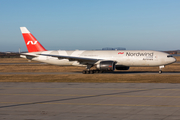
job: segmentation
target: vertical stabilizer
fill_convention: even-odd
[[[24,40],[28,50],[28,52],[34,52],[47,51],[37,40],[28,30],[26,27],[20,27],[20,29],[22,33]]]

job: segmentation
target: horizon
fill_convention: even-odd
[[[133,50],[128,50],[130,49],[122,50],[115,50],[117,49],[113,50],[109,50],[95,49],[89,49],[90,52],[91,51],[133,51]],[[172,50],[148,50],[147,51],[154,51],[167,52],[180,51],[180,49],[174,50],[176,49]],[[7,52],[14,53],[19,53],[19,49],[18,51],[0,51],[2,53],[9,53]],[[88,51],[88,50],[82,49],[77,49],[73,50],[74,49],[70,50],[66,50],[64,51],[69,51],[82,50]],[[20,49],[20,53],[28,52],[28,50],[25,50],[21,51]],[[47,50],[50,51],[59,51],[57,50]],[[135,50],[134,51],[137,51],[139,50]],[[146,50],[142,50],[143,51],[146,51]],[[139,51],[142,51],[140,49]],[[58,49],[61,50],[63,49]]]

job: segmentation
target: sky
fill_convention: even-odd
[[[20,48],[22,52],[27,50],[19,27],[27,27],[27,28],[47,50],[90,50],[101,49],[105,47],[110,47],[114,48],[119,47],[123,47],[129,50],[175,50],[180,49],[180,0],[0,0],[0,52],[11,51],[17,52]]]

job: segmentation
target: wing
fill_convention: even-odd
[[[20,57],[32,60],[33,58],[38,57],[38,55],[29,53],[19,53]]]
[[[40,55],[47,56],[56,57],[60,59],[68,59],[70,61],[77,61],[81,64],[85,64],[85,65],[89,64],[93,64],[100,60],[103,60],[101,59],[92,58],[84,57],[68,56],[58,55],[44,54],[38,54]]]

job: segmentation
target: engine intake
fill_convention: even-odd
[[[114,71],[115,70],[115,66],[116,62],[112,61],[101,61],[100,63],[96,65],[96,67],[98,70],[107,71]]]

